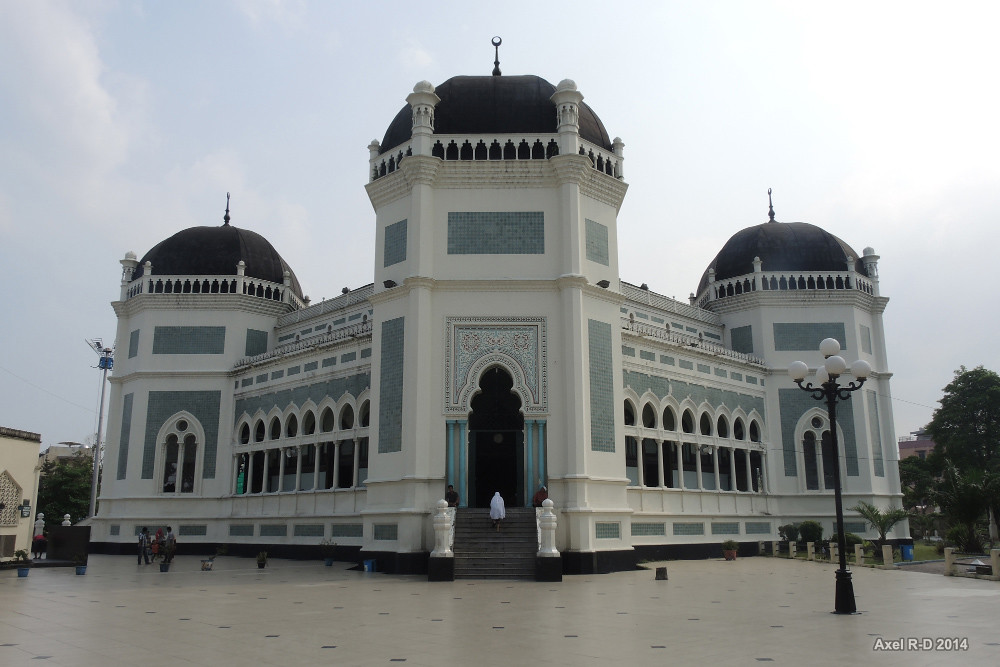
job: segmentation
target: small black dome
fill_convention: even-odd
[[[434,109],[435,134],[554,134],[557,129],[555,104],[549,99],[557,88],[537,75],[518,76],[460,76],[452,77],[435,88],[435,93],[441,100]],[[612,145],[602,121],[586,103],[580,103],[580,137],[610,151]],[[403,107],[390,124],[381,143],[381,153],[410,140],[412,127],[412,109],[408,104]]]
[[[303,298],[302,290],[294,273],[269,242],[261,234],[227,225],[213,227],[205,226],[193,227],[179,232],[159,243],[146,253],[139,262],[134,278],[142,277],[146,261],[151,262],[153,275],[236,275],[238,261],[245,261],[245,275],[279,284],[283,283],[285,270],[290,273],[291,288],[299,298]]]
[[[867,277],[867,272],[858,254],[847,244],[839,238],[812,224],[801,222],[784,223],[771,221],[744,229],[732,236],[713,260],[702,276],[698,289],[699,295],[708,283],[708,269],[714,269],[716,281],[752,273],[754,257],[760,257],[763,271],[798,271],[802,272],[845,271],[848,256],[855,258],[855,271]]]

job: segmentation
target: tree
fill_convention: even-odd
[[[903,495],[903,507],[908,510],[922,509],[931,504],[931,497],[936,484],[935,475],[931,464],[927,460],[912,456],[900,459],[899,464],[900,479]]]
[[[961,472],[994,470],[1000,463],[1000,375],[981,366],[969,370],[962,366],[955,374],[953,381],[944,388],[944,395],[939,401],[940,407],[936,409],[926,429],[934,440],[941,456],[951,462]]]
[[[979,470],[963,474],[953,465],[949,465],[946,469],[941,483],[936,494],[936,499],[952,526],[948,536],[953,536],[960,550],[969,553],[979,553],[983,551],[983,543],[979,528],[979,524],[988,508],[988,502],[983,473]]]
[[[73,457],[43,463],[40,474],[38,497],[38,511],[45,513],[50,523],[58,523],[65,514],[69,514],[73,522],[87,516],[89,510],[92,476],[92,459],[78,451]]]
[[[848,509],[857,513],[870,524],[873,529],[879,533],[879,538],[875,541],[876,551],[876,557],[881,556],[882,546],[887,543],[887,533],[898,523],[908,517],[907,511],[901,508],[891,508],[881,509],[865,501],[861,501],[856,505]]]

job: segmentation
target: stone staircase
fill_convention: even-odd
[[[535,579],[535,560],[538,548],[535,512],[534,508],[508,508],[499,534],[493,527],[487,508],[457,508],[453,549],[454,555],[454,579]]]

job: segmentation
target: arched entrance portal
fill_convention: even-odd
[[[523,440],[524,436],[524,418],[520,411],[521,401],[518,395],[512,391],[513,380],[510,374],[500,367],[491,367],[483,373],[479,381],[480,393],[472,399],[469,420],[469,505],[475,507],[489,507],[490,499],[497,490],[501,493],[507,506],[522,506],[524,498],[523,478],[524,474]]]

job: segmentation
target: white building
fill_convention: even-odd
[[[883,506],[900,503],[882,315],[887,299],[878,294],[877,257],[869,248],[861,258],[845,243],[813,225],[770,221],[737,232],[711,263],[688,304],[619,280],[617,215],[625,194],[623,142],[610,137],[572,80],[553,85],[535,76],[461,76],[440,84],[417,83],[381,141],[370,144],[368,193],[375,211],[376,252],[372,284],[310,306],[291,268],[261,235],[229,225],[184,229],[143,255],[126,254],[117,311],[119,356],[114,370],[102,492],[92,538],[108,549],[130,549],[139,526],[173,523],[182,545],[226,543],[246,553],[263,544],[305,552],[327,537],[349,555],[378,559],[380,570],[423,572],[435,541],[430,514],[450,482],[465,506],[483,507],[498,489],[510,505],[527,506],[538,484],[546,484],[558,514],[557,544],[566,573],[628,568],[641,556],[715,554],[722,539],[776,540],[778,525],[809,518],[833,532],[832,451],[822,445],[828,426],[824,405],[790,383],[785,368],[796,358],[818,365],[820,339],[836,337],[849,357],[866,359],[876,371],[865,387],[839,409],[845,508],[862,499]],[[848,517],[848,531],[865,533],[862,521]]]

